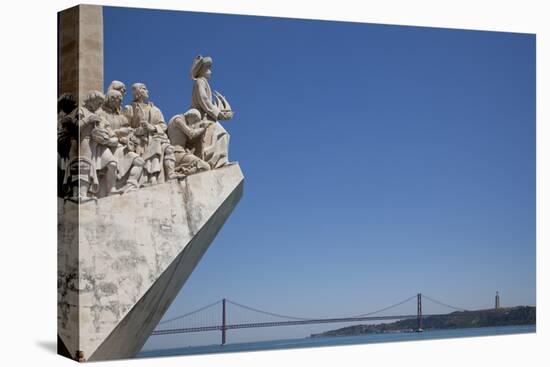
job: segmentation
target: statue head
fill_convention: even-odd
[[[132,86],[132,90],[133,100],[136,101],[141,102],[145,102],[149,97],[148,91],[144,83],[134,83]]]
[[[127,148],[131,151],[135,151],[140,142],[139,138],[137,137],[132,133],[130,133],[127,137]]]
[[[208,56],[204,57],[201,54],[195,57],[192,65],[190,75],[191,73],[191,79],[195,80],[200,77],[205,77],[203,78],[209,79],[212,73],[211,69],[213,62],[212,58]]]
[[[212,73],[211,68],[211,66],[203,65],[203,66],[200,71],[199,74],[200,77],[203,77],[207,79],[210,79]]]
[[[63,111],[66,115],[70,113],[77,108],[77,104],[73,94],[71,93],[63,93],[58,99],[58,113]]]
[[[104,94],[102,92],[95,90],[91,90],[86,96],[83,102],[84,102],[84,107],[91,112],[94,112],[99,109],[104,102],[105,98]]]
[[[201,121],[201,116],[200,112],[196,109],[192,108],[193,109],[190,109],[184,113],[184,117],[186,122],[192,125],[200,121]]]
[[[124,98],[126,91],[125,84],[122,82],[117,80],[113,80],[110,84],[108,88],[108,91],[112,90],[116,90],[120,92],[122,96],[122,98]]]
[[[109,89],[106,95],[105,96],[105,105],[107,106],[114,111],[120,111],[120,107],[122,103],[123,98],[123,94],[117,90],[115,89]]]

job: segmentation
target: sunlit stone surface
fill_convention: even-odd
[[[58,199],[58,302],[59,306],[58,323],[59,337],[72,357],[80,350],[85,360],[98,360],[133,357],[141,348],[242,196],[244,178],[238,164],[230,164],[220,168],[192,175],[181,181],[174,181],[140,189],[123,195],[111,196],[79,204],[68,200]]]

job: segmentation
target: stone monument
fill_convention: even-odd
[[[233,118],[233,112],[226,98],[216,92],[212,94],[208,83],[212,58],[199,56],[193,62],[191,73],[194,84],[190,110],[172,117],[167,125],[160,109],[149,101],[149,93],[145,85],[139,82],[132,85],[133,102],[123,109],[121,104],[126,92],[125,83],[114,80],[103,94],[102,6],[81,5],[59,13],[59,46],[58,153],[58,353],[79,361],[92,361],[134,357],[141,348],[243,195],[244,178],[238,163],[229,163],[228,152],[229,134],[218,121]]]

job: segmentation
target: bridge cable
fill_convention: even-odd
[[[268,312],[257,309],[244,305],[238,303],[230,300],[226,298],[226,302],[230,303],[236,306],[240,307],[256,312],[272,316],[281,318],[298,320],[305,321],[311,320],[315,320],[316,319],[308,318],[297,317],[285,315]]]
[[[442,302],[434,299],[424,294],[422,294],[422,297],[427,299],[437,304],[453,309],[459,311],[467,311],[467,310],[463,308],[459,308]]]
[[[170,319],[165,320],[158,323],[160,324],[157,325],[165,324],[172,321],[178,320],[183,318],[197,313],[209,308],[222,302],[221,300],[215,302],[203,307],[196,310],[180,316]]]
[[[404,300],[387,307],[371,312],[355,316],[354,317],[354,318],[358,318],[367,316],[382,312],[387,310],[398,306],[412,300],[413,299],[417,297],[417,295],[414,295]]]
[[[307,318],[278,314],[260,310],[244,305],[238,303],[227,299],[226,301],[232,304],[252,311],[277,317],[282,318],[298,320],[306,321],[311,320],[316,320],[319,318]],[[382,312],[398,306],[410,301],[418,296],[413,294],[413,296],[384,308],[378,310],[363,314],[352,317],[354,318],[358,318],[367,316]]]

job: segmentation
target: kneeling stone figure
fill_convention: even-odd
[[[179,114],[172,117],[168,124],[167,133],[171,143],[174,147],[175,153],[176,172],[187,176],[198,172],[210,170],[210,165],[206,162],[194,154],[194,149],[189,148],[189,142],[201,138],[205,131],[205,127],[201,121],[201,115],[199,111],[195,109],[191,109],[183,114]]]

